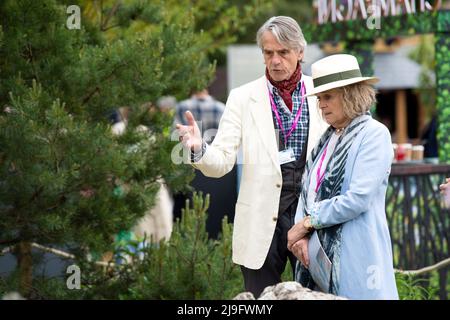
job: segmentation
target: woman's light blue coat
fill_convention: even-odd
[[[385,213],[385,198],[393,155],[393,151],[390,133],[386,127],[374,119],[370,119],[365,127],[355,139],[349,151],[345,169],[345,174],[340,196],[315,203],[310,211],[312,224],[317,229],[343,223],[340,263],[339,295],[352,299],[398,299],[393,267],[392,246]],[[305,212],[296,212],[296,222],[303,218]]]

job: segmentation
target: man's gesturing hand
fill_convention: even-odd
[[[186,111],[185,115],[188,125],[177,124],[176,127],[178,131],[179,137],[180,142],[182,142],[184,146],[188,148],[194,152],[199,152],[202,147],[202,140],[200,131],[198,126],[195,121],[194,117],[190,111]]]

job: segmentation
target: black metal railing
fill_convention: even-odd
[[[386,205],[386,212],[393,246],[394,266],[399,269],[419,269],[439,262],[449,257],[450,237],[450,210],[445,207],[439,191],[439,185],[443,183],[446,177],[450,177],[450,165],[441,164],[406,163],[404,164],[393,164],[389,181]],[[439,270],[439,295],[441,299],[447,299],[447,274],[449,267]]]

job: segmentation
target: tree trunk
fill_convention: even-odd
[[[18,253],[19,275],[19,290],[22,296],[28,298],[30,294],[32,286],[32,262],[31,247],[31,243],[26,241],[21,241],[18,245]]]

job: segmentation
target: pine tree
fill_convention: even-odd
[[[174,191],[185,186],[192,177],[192,168],[174,165],[170,158],[174,143],[170,138],[171,116],[160,112],[149,113],[147,106],[163,95],[174,95],[178,98],[185,97],[190,91],[204,87],[212,77],[214,66],[208,62],[208,49],[216,39],[224,38],[220,45],[228,44],[233,38],[228,35],[236,29],[229,28],[208,37],[200,30],[192,8],[188,1],[170,8],[162,1],[70,1],[81,6],[81,29],[68,29],[66,23],[71,14],[66,13],[68,2],[61,0],[5,0],[0,3],[0,213],[0,252],[12,247],[17,252],[21,294],[28,296],[32,287],[33,258],[31,254],[32,243],[66,246],[79,257],[89,252],[103,252],[111,248],[113,236],[121,230],[127,230],[153,205],[161,176]],[[118,137],[112,135],[107,117],[111,110],[125,105],[132,110],[126,134]],[[135,129],[141,123],[150,128],[150,135]],[[234,17],[239,17],[239,11],[233,10]],[[226,20],[220,20],[219,25],[226,25]]]
[[[231,299],[243,290],[242,277],[238,265],[233,264],[231,255],[232,233],[232,227],[225,216],[222,222],[222,231],[218,240],[209,239],[206,229],[207,210],[209,206],[209,196],[205,197],[201,194],[194,194],[192,203],[187,200],[181,219],[177,220],[170,240],[138,249],[138,241],[129,241],[128,245],[135,249],[129,251],[125,245],[121,253],[131,256],[132,263],[125,265],[118,265],[112,266],[107,274],[99,272],[98,268],[92,268],[87,272],[89,266],[83,265],[86,276],[84,280],[85,285],[79,294],[85,299],[190,299]]]
[[[110,132],[107,114],[114,107],[126,105],[135,110],[136,118],[129,126],[152,120],[145,117],[140,107],[143,103],[156,100],[158,96],[171,92],[185,92],[208,79],[211,70],[206,63],[202,68],[205,56],[195,50],[195,36],[190,25],[171,24],[161,16],[160,28],[151,35],[140,38],[124,39],[110,43],[102,39],[98,32],[90,32],[86,29],[70,30],[65,27],[67,16],[64,5],[50,1],[6,1],[1,4],[0,15],[2,23],[3,39],[0,55],[1,80],[0,103],[3,109],[0,120],[1,185],[0,194],[1,214],[0,231],[2,244],[17,245],[21,292],[27,296],[32,285],[32,266],[31,243],[60,244],[102,252],[110,246],[113,234],[120,230],[129,229],[153,204],[158,185],[157,179],[164,173],[170,173],[172,180],[182,172],[168,160],[173,143],[162,129],[167,127],[168,119],[152,119],[153,140],[131,129],[124,137],[115,138]],[[182,67],[176,79],[169,79],[177,63]],[[129,146],[139,144],[139,152],[129,152]],[[128,192],[114,192],[125,186]]]

